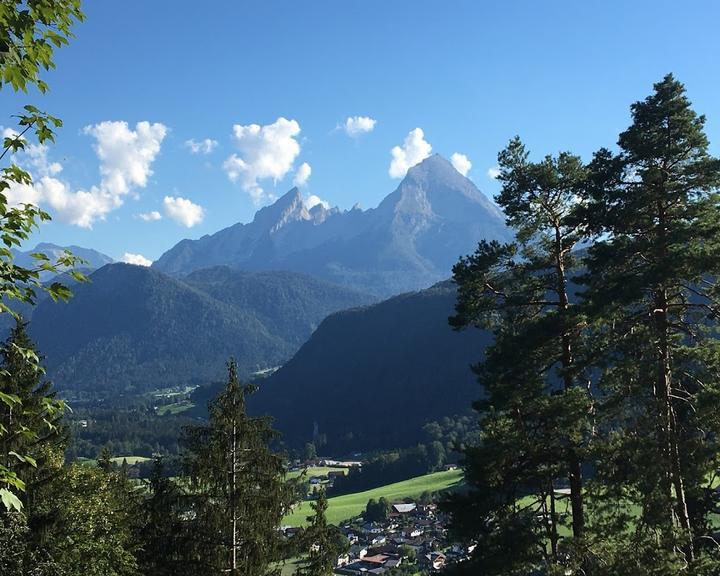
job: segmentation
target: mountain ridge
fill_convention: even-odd
[[[375,208],[364,210],[355,207],[347,211],[317,205],[308,210],[298,189],[293,188],[274,203],[259,210],[250,224],[239,223],[196,240],[182,240],[154,262],[153,267],[171,275],[182,276],[199,269],[222,264],[247,271],[288,270],[307,273],[338,284],[383,297],[427,287],[448,277],[452,266],[460,256],[470,252],[481,239],[508,239],[509,235],[501,212],[470,180],[463,176],[445,159],[438,155],[433,155],[410,169],[398,187]]]
[[[250,398],[248,408],[254,414],[272,416],[286,444],[298,448],[310,441],[316,441],[318,450],[333,453],[390,449],[415,445],[422,436],[422,427],[429,422],[464,412],[482,392],[470,367],[479,361],[492,337],[490,333],[476,329],[457,331],[451,329],[447,319],[454,311],[456,288],[452,282],[446,281],[424,290],[400,295],[366,307],[340,311],[328,316],[296,354],[273,374],[260,381],[258,392]]]
[[[364,305],[372,301],[371,297],[298,273],[248,273],[220,267],[199,271],[187,278],[172,277],[150,268],[122,263],[105,265],[90,275],[90,282],[72,285],[73,296],[68,303],[56,303],[44,298],[31,312],[29,330],[40,352],[47,360],[48,375],[64,394],[94,397],[140,392],[185,384],[204,384],[223,378],[226,360],[235,356],[243,378],[258,370],[279,365],[290,357],[327,315],[338,310]]]

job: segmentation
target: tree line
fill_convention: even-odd
[[[161,456],[155,458],[149,480],[137,482],[128,478],[127,467],[113,465],[110,452],[105,449],[96,466],[64,463],[68,432],[59,413],[49,420],[40,407],[54,399],[52,387],[18,350],[33,350],[23,323],[19,323],[0,350],[0,368],[3,388],[19,398],[23,411],[0,410],[0,426],[11,432],[0,438],[5,467],[24,484],[16,506],[0,506],[0,573],[39,576],[177,576],[203,574],[267,575],[278,574],[285,559],[298,556],[305,558],[297,573],[313,576],[330,575],[343,545],[336,528],[325,521],[327,501],[323,493],[313,504],[308,527],[288,540],[280,530],[281,521],[301,497],[295,483],[285,478],[286,458],[270,447],[277,434],[270,426],[270,419],[249,417],[245,410],[246,399],[254,387],[239,382],[236,363],[229,362],[227,386],[209,405],[209,422],[184,429],[181,478],[168,477]]]
[[[704,117],[694,112],[683,85],[670,74],[654,86],[653,94],[631,106],[632,125],[619,136],[616,150],[599,149],[588,163],[568,151],[533,161],[518,137],[498,155],[501,191],[496,198],[516,236],[512,243],[481,242],[474,253],[459,260],[452,273],[459,290],[455,314],[449,321],[457,330],[476,325],[493,331],[494,341],[474,369],[486,394],[474,406],[480,416],[480,440],[464,450],[465,473],[470,490],[447,501],[454,535],[478,543],[472,560],[456,568],[460,574],[717,574],[720,569],[717,529],[720,414],[720,347],[718,313],[720,258],[720,160],[710,155]]]

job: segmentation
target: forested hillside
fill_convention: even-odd
[[[469,366],[481,358],[490,336],[479,330],[454,332],[446,322],[453,310],[456,292],[451,283],[442,283],[423,291],[402,295],[363,309],[339,312],[327,318],[309,340],[290,361],[274,374],[261,382],[259,391],[249,399],[251,412],[272,414],[287,443],[298,445],[314,439],[320,452],[390,448],[415,444],[422,436],[422,426],[431,421],[462,412],[480,392]]]
[[[153,269],[125,264],[111,264],[91,274],[90,282],[74,286],[74,296],[68,304],[57,305],[48,299],[40,303],[31,317],[30,332],[48,359],[48,373],[65,394],[87,396],[136,393],[159,388],[189,384],[204,384],[221,378],[227,358],[235,357],[244,378],[255,371],[274,367],[288,359],[325,316],[336,310],[360,305],[371,300],[367,296],[298,274],[288,273],[247,274],[222,268],[196,272],[186,281],[169,277]]]

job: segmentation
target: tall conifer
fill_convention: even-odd
[[[591,247],[584,295],[594,328],[606,435],[597,484],[610,502],[626,499],[640,508],[640,519],[623,517],[622,507],[609,505],[606,518],[613,528],[607,534],[626,535],[628,527],[635,526],[634,535],[655,550],[649,556],[669,555],[679,569],[692,565],[700,548],[711,548],[709,516],[713,506],[710,479],[717,470],[718,442],[720,435],[720,365],[718,287],[716,280],[720,272],[720,213],[719,209],[720,161],[709,154],[703,118],[693,111],[682,84],[669,75],[654,86],[654,93],[632,106],[632,125],[619,136],[619,154],[600,149],[591,163],[588,190],[591,198],[585,218],[599,240]],[[639,549],[640,540],[625,542],[628,549]]]
[[[499,155],[501,191],[497,199],[517,237],[514,243],[481,242],[474,254],[460,260],[453,269],[458,295],[456,315],[449,320],[456,329],[477,325],[493,331],[494,341],[475,370],[487,396],[475,404],[481,418],[481,444],[465,451],[465,473],[472,490],[448,503],[453,515],[453,530],[461,537],[478,540],[475,559],[464,568],[488,574],[508,574],[581,562],[585,524],[582,467],[590,429],[590,396],[575,358],[582,341],[583,322],[571,301],[570,277],[578,262],[574,250],[582,238],[576,211],[581,204],[586,169],[579,158],[566,152],[532,163],[523,144],[516,137]],[[572,530],[573,540],[560,541],[565,526]],[[569,505],[559,489],[569,487]]]
[[[279,559],[280,538],[278,528],[294,497],[294,489],[286,482],[283,458],[271,449],[271,443],[279,436],[271,427],[269,419],[250,417],[246,412],[246,398],[253,390],[252,386],[239,383],[235,361],[228,364],[228,383],[224,390],[209,406],[209,421],[208,425],[190,428],[186,435],[187,452],[185,466],[195,494],[195,544],[194,559],[199,569],[211,573],[226,573],[238,576],[257,576],[272,573],[272,564]]]

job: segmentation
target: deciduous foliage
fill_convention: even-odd
[[[235,361],[228,364],[228,382],[226,388],[209,406],[209,425],[189,428],[186,435],[186,470],[191,480],[191,489],[194,495],[193,548],[187,561],[195,563],[200,573],[226,573],[245,576],[258,576],[272,573],[271,564],[279,559],[280,542],[278,529],[293,500],[295,492],[291,484],[286,482],[282,456],[271,449],[271,443],[278,437],[267,418],[253,418],[246,414],[246,397],[253,391],[253,387],[239,383]]]
[[[43,93],[49,87],[39,76],[42,71],[54,67],[53,58],[54,49],[67,43],[73,24],[83,18],[79,0],[1,0],[0,5],[0,89],[9,85],[14,90],[26,90],[28,85],[34,85]],[[5,192],[13,186],[25,186],[33,184],[30,174],[11,161],[10,165],[0,167],[0,294],[0,313],[12,313],[12,302],[34,303],[37,291],[46,290],[53,299],[67,299],[70,295],[68,288],[57,281],[46,287],[40,281],[40,272],[45,271],[55,272],[65,268],[71,269],[79,260],[68,253],[53,263],[43,254],[32,254],[38,265],[30,268],[16,265],[11,249],[20,246],[36,228],[40,222],[51,219],[47,213],[33,205],[9,206]],[[24,150],[27,144],[25,136],[29,131],[35,136],[39,144],[54,141],[54,130],[62,125],[62,121],[28,104],[17,117],[19,129],[3,137],[1,160],[7,156]],[[5,507],[20,508],[21,504],[17,494],[25,488],[23,482],[7,465],[7,454],[1,454],[4,463],[0,463],[0,497]],[[9,411],[24,411],[18,396],[0,388],[0,403]],[[17,351],[39,370],[39,360],[32,350],[17,347]],[[21,431],[0,426],[0,437],[7,435],[15,436]],[[85,280],[81,273],[70,271],[79,280]],[[27,456],[16,454],[21,460]]]
[[[61,570],[60,574],[71,576],[134,576],[138,574],[136,556],[139,545],[136,535],[138,505],[137,498],[127,480],[115,472],[106,472],[101,469],[72,465],[65,468],[62,474],[43,490],[42,505],[47,513],[55,519],[44,540],[42,551],[56,562]]]

